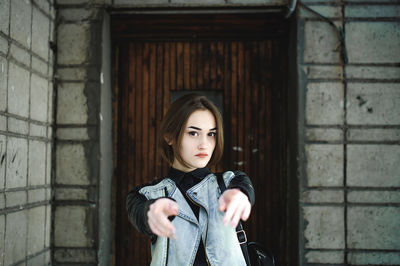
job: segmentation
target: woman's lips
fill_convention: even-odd
[[[204,153],[200,153],[195,155],[195,156],[202,158],[208,157],[208,154]]]

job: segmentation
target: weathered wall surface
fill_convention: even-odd
[[[42,0],[22,1],[0,0],[0,7],[0,265],[48,265],[50,261],[51,205],[51,187],[53,116],[53,67],[54,55],[52,49],[55,15],[53,1]]]
[[[338,265],[400,265],[400,66],[400,6],[398,1],[347,1],[343,6],[341,1],[321,1],[303,0],[302,2],[344,30],[344,43],[349,61],[345,64],[340,51],[344,51],[336,30],[324,19],[300,6],[298,17],[298,60],[300,97],[302,117],[300,130],[305,134],[302,143],[303,153],[301,183],[301,226],[300,231],[302,255],[301,265],[333,264]]]
[[[106,7],[124,8],[129,7],[178,7],[182,6],[201,7],[211,6],[215,7],[244,5],[242,1],[167,1],[159,0],[155,1],[91,0],[57,0],[58,13],[57,40],[57,57],[56,76],[58,81],[57,86],[56,120],[57,130],[55,173],[54,188],[54,265],[70,265],[74,264],[97,265],[109,265],[110,256],[106,253],[112,251],[103,242],[110,238],[98,233],[104,231],[99,220],[102,210],[98,209],[101,203],[99,183],[106,181],[101,180],[99,170],[101,166],[100,141],[100,128],[103,116],[100,112],[101,90],[104,73],[100,73],[103,61],[102,54],[102,24]],[[265,1],[256,0],[245,3],[251,5],[283,5],[288,1],[276,0]]]
[[[172,11],[176,6],[226,7],[242,5],[285,5],[288,1],[279,0],[225,1],[192,1],[65,0],[57,0],[58,22],[55,28],[55,11],[53,1],[47,0],[18,1],[0,0],[0,265],[44,265],[50,263],[50,248],[53,252],[53,265],[109,265],[103,260],[102,239],[99,235],[100,133],[100,89],[102,84],[101,65],[101,28],[106,7],[170,7]],[[400,6],[397,0],[351,0],[347,1],[303,0],[302,2],[344,29],[348,62],[344,63],[341,55],[342,47],[336,31],[327,21],[298,5],[298,65],[300,166],[300,265],[369,265],[400,265],[400,259],[400,65]],[[55,105],[56,140],[52,164],[53,101]],[[49,43],[57,41],[57,52],[54,56]],[[57,58],[55,76],[53,70],[53,58]],[[53,76],[57,82],[53,94]],[[52,192],[54,201],[50,204]]]

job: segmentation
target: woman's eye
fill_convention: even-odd
[[[209,132],[208,135],[212,137],[215,137],[216,136],[216,132]]]
[[[187,133],[191,136],[198,136],[198,132],[194,131],[191,131]]]

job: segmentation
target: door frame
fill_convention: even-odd
[[[112,63],[111,31],[110,14],[120,13],[124,14],[126,12],[119,10],[103,12],[102,23],[102,54],[101,67],[102,71],[101,82],[100,105],[100,149],[101,161],[99,175],[99,199],[98,230],[99,234],[98,261],[98,265],[115,265],[114,254],[115,256],[114,223],[114,218],[115,204],[113,200],[115,197],[115,182],[114,173],[115,167],[113,159],[115,154],[114,142],[116,137],[113,133],[114,122],[112,116],[113,106],[112,99],[113,83],[112,79],[113,75]],[[297,47],[296,42],[296,20],[292,18],[290,23],[289,44],[288,80],[287,107],[287,153],[287,180],[288,188],[287,193],[288,199],[287,208],[287,226],[289,239],[287,249],[287,260],[290,265],[299,265],[299,259],[298,254],[299,246],[299,192],[298,171],[299,167],[297,159],[300,150],[299,146],[300,131],[298,127],[298,123],[302,115],[299,111],[299,102],[298,95],[296,51]],[[258,12],[277,15],[284,12],[276,9],[272,11],[265,7],[259,9],[240,9],[234,10],[226,9],[205,11],[218,14],[229,13],[251,13]],[[166,12],[179,14],[182,10],[167,9]],[[148,14],[148,10],[134,12],[139,13]],[[196,10],[183,11],[196,14]]]

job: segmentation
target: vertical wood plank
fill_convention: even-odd
[[[176,47],[176,71],[177,69],[176,78],[177,76],[176,85],[176,90],[182,90],[184,87],[184,66],[183,43],[181,42],[177,42]]]
[[[184,89],[186,90],[190,90],[191,88],[191,84],[190,79],[191,75],[191,68],[190,70],[191,64],[190,65],[191,60],[191,56],[190,43],[188,42],[184,42],[183,47],[183,70]]]

